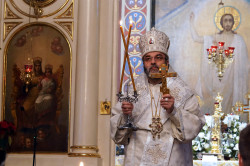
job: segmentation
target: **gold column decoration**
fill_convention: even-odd
[[[214,121],[212,131],[211,144],[212,146],[211,153],[217,154],[221,154],[220,146],[221,132],[221,122],[220,120],[222,116],[223,116],[221,103],[223,99],[223,98],[218,92],[218,94],[215,99],[216,101],[214,105],[215,110],[214,111],[213,119]]]
[[[71,38],[73,41],[73,23],[74,22],[70,21],[65,22],[67,21],[63,22],[54,22],[56,23],[62,27],[68,34]]]
[[[5,22],[4,25],[3,40],[5,40],[10,32],[17,26],[23,22]]]
[[[11,10],[5,0],[4,14],[4,19],[22,19],[17,15]]]
[[[97,152],[95,153],[68,153],[68,156],[71,157],[95,157],[99,158],[101,157],[98,153],[99,149],[95,146],[72,146],[69,148],[77,150],[93,150]]]
[[[73,12],[74,10],[73,6],[74,8],[73,3],[71,3],[71,5],[67,8],[65,12],[64,12],[60,15],[55,18],[56,19],[73,19],[74,17],[73,13],[75,12]]]

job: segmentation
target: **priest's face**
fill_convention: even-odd
[[[166,59],[166,55],[160,52],[151,52],[147,53],[147,54],[143,56],[144,70],[147,76],[149,77],[150,74],[154,73],[158,73],[159,71],[160,66],[165,63],[167,66],[168,64],[168,60]]]

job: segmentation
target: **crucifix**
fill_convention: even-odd
[[[168,66],[166,64],[162,64],[160,68],[159,69],[159,73],[154,73],[150,74],[150,77],[153,78],[161,78],[162,80],[162,86],[160,87],[160,91],[164,94],[169,94],[170,92],[170,91],[167,87],[167,82],[166,78],[169,77],[177,77],[177,73],[175,72],[168,72]]]

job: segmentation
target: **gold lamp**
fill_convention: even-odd
[[[223,76],[223,74],[225,70],[228,66],[229,64],[233,62],[234,52],[235,47],[228,47],[228,49],[224,49],[224,46],[225,42],[218,42],[218,46],[214,45],[207,49],[207,51],[209,62],[213,62],[216,65],[218,74],[219,80],[221,80]]]

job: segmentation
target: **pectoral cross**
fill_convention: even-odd
[[[176,77],[177,75],[177,73],[173,72],[169,73],[168,70],[168,66],[166,64],[162,64],[159,70],[159,73],[156,73],[150,74],[151,79],[152,78],[161,78],[162,80],[162,86],[160,87],[160,91],[164,94],[169,94],[170,92],[170,91],[167,87],[167,77]]]

